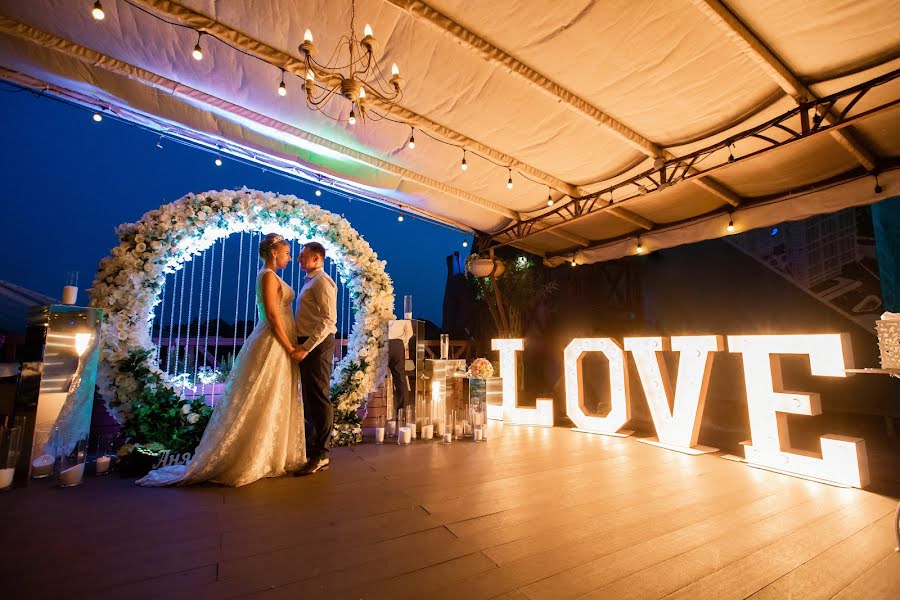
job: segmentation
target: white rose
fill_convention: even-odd
[[[199,420],[199,415],[195,413],[190,413],[187,417],[186,419],[188,423],[192,424],[196,424]]]
[[[185,415],[189,415],[191,412],[191,408],[189,404],[184,404],[181,408],[181,412]]]

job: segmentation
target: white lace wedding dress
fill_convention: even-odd
[[[135,483],[144,486],[184,485],[207,481],[232,486],[241,486],[265,477],[275,477],[300,468],[306,461],[303,407],[298,390],[299,364],[292,360],[277,340],[270,324],[265,317],[261,289],[262,275],[269,269],[262,269],[257,277],[256,298],[259,320],[237,356],[234,367],[227,380],[224,393],[216,407],[190,464],[170,466],[155,470]],[[278,277],[281,288],[280,315],[289,339],[296,339],[292,304],[294,297],[293,289]]]

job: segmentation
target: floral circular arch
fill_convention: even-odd
[[[102,358],[98,375],[99,390],[111,415],[120,423],[129,442],[155,443],[173,450],[192,450],[208,419],[208,409],[200,423],[194,414],[204,408],[196,403],[190,411],[192,419],[184,419],[181,409],[186,404],[160,367],[150,331],[154,308],[159,304],[166,275],[176,271],[220,239],[239,232],[276,232],[288,239],[317,240],[325,246],[346,285],[355,313],[347,354],[332,372],[331,393],[335,408],[335,445],[357,444],[362,438],[358,408],[366,402],[367,393],[387,374],[386,337],[380,334],[393,316],[394,296],[392,282],[374,251],[344,218],[294,196],[245,189],[191,194],[147,213],[137,222],[118,226],[116,233],[121,243],[100,264],[91,292],[91,304],[108,312],[101,330]]]

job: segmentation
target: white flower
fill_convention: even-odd
[[[183,415],[189,415],[191,412],[191,408],[189,404],[185,404],[181,407],[181,411]]]
[[[191,413],[187,415],[186,419],[189,424],[196,424],[199,420],[199,415],[196,413]]]

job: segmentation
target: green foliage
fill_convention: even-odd
[[[529,314],[539,303],[553,295],[558,289],[557,283],[545,281],[541,270],[534,259],[526,255],[519,255],[512,259],[505,261],[506,271],[496,280],[509,324],[509,331],[505,333],[510,337],[520,337],[524,334],[523,325]],[[491,279],[486,277],[480,278],[470,276],[475,299],[488,304],[499,331],[503,329],[496,312],[495,296]]]

